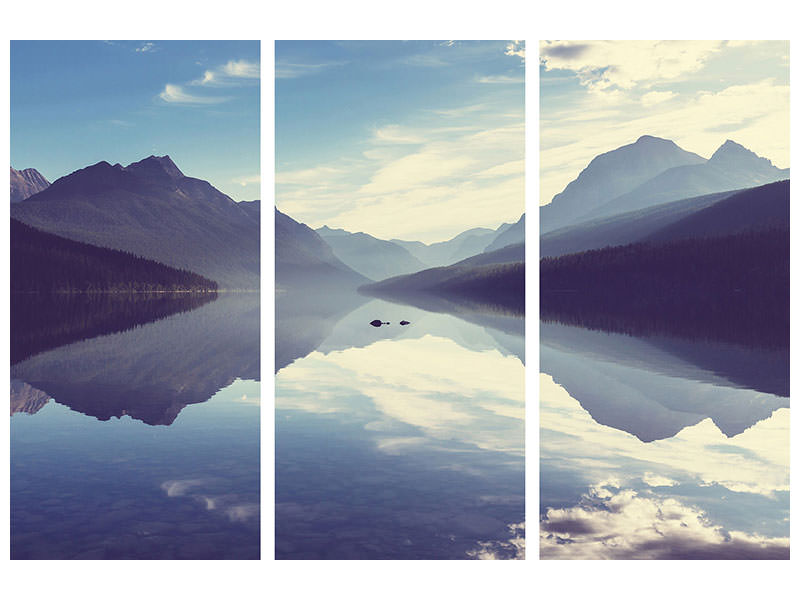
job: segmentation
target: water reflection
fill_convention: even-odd
[[[641,338],[550,322],[541,324],[540,431],[541,457],[540,551],[542,558],[789,558],[789,415],[787,350],[776,347],[750,347],[706,339],[674,338],[661,334]]]
[[[507,341],[508,350],[497,339],[519,338],[507,332],[483,327],[449,314],[373,299],[326,323],[327,336],[315,344],[315,350],[278,371],[276,378],[276,552],[277,558],[520,558],[524,551],[524,421],[522,340]],[[374,318],[392,323],[378,328],[369,325]]]
[[[79,341],[38,353],[12,366],[11,413],[11,558],[259,558],[259,300],[257,294],[221,294],[215,301],[130,329]]]

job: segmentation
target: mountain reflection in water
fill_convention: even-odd
[[[38,332],[42,347],[50,347],[12,365],[11,480],[12,558],[259,558],[259,298],[257,294],[219,294],[216,299],[166,298],[118,303],[105,299],[107,311],[100,313],[105,334],[85,339],[97,330],[79,314],[62,329],[78,333],[76,342],[51,347],[65,339],[48,340]]]
[[[540,556],[544,558],[789,558],[789,397],[788,340],[757,340],[751,334],[714,339],[707,329],[698,336],[687,335],[679,325],[671,334],[664,319],[652,326],[645,322],[603,325],[605,317],[559,315],[543,312],[549,318],[540,325],[540,451]],[[576,323],[590,324],[598,329],[579,328]],[[735,339],[748,339],[751,344],[735,343]]]
[[[471,313],[472,322],[445,312],[433,312],[414,305],[343,295],[325,309],[305,306],[305,317],[294,302],[276,299],[276,557],[286,559],[428,558],[521,558],[524,554],[524,321],[517,316]],[[391,324],[375,328],[369,322],[377,316]],[[304,354],[300,354],[298,340],[304,340]],[[287,335],[286,322],[296,326]]]

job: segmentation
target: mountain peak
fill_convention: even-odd
[[[761,163],[765,166],[773,166],[771,162],[767,159],[759,156],[755,153],[733,140],[727,139],[714,153],[708,161],[712,163],[749,161]]]
[[[145,171],[149,172],[158,171],[162,171],[172,178],[183,178],[184,175],[171,159],[169,155],[159,156],[152,155],[137,162],[129,164],[125,169],[131,171]]]

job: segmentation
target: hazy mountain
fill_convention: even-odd
[[[479,227],[470,229],[461,233],[449,240],[430,244],[426,244],[416,241],[408,241],[393,239],[391,241],[407,250],[427,267],[445,266],[481,252],[490,244],[497,235],[497,230]]]
[[[259,224],[253,217],[253,207],[244,208],[205,181],[185,176],[168,156],[158,157],[152,156],[124,167],[101,162],[60,178],[47,188],[22,202],[12,205],[11,216],[39,229],[78,241],[129,252],[175,267],[190,270],[217,281],[222,288],[257,288],[259,284]]]
[[[635,142],[597,156],[589,164],[562,192],[554,196],[551,203],[540,208],[540,231],[544,233],[578,222],[597,208],[630,191],[668,169],[680,166],[705,163],[705,159],[696,154],[683,150],[670,140],[644,135]]]
[[[525,262],[525,243],[517,243],[515,244],[506,245],[499,249],[491,251],[484,252],[460,261],[451,266],[474,266],[520,262]]]
[[[477,265],[456,265],[432,268],[409,275],[402,275],[379,282],[363,286],[358,290],[371,295],[382,297],[401,296],[418,293],[469,299],[478,302],[507,307],[511,310],[524,311],[525,267],[524,262],[512,262]]]
[[[353,269],[372,280],[380,280],[397,275],[415,272],[428,267],[414,256],[405,248],[395,243],[379,239],[365,233],[351,233],[341,229],[332,229],[325,226],[316,230],[319,235],[329,244],[336,256]]]
[[[643,240],[662,241],[696,236],[725,235],[742,231],[774,227],[783,228],[788,227],[789,200],[789,181],[782,181],[750,189],[721,192],[693,198],[689,198],[615,216],[596,219],[547,233],[540,238],[540,253],[541,257],[556,256],[611,246],[620,246]]]
[[[737,192],[711,205],[695,212],[651,234],[643,239],[654,242],[661,242],[701,237],[714,237],[763,230],[789,230],[790,192],[790,182],[785,180]]]
[[[30,168],[19,171],[10,166],[10,199],[11,203],[17,203],[47,188],[51,184],[36,169]]]
[[[609,246],[625,245],[639,240],[681,219],[686,216],[713,204],[737,192],[727,191],[693,198],[689,198],[619,215],[594,219],[543,234],[540,238],[540,257],[556,256]]]
[[[319,234],[309,227],[296,221],[275,208],[275,277],[277,287],[294,287],[306,285],[348,287],[352,289],[370,280],[348,266],[336,256],[330,246]]]
[[[668,169],[629,192],[611,200],[587,214],[587,217],[609,216],[685,198],[716,192],[752,187],[789,178],[789,169],[778,169],[768,160],[757,155],[731,140],[727,140],[712,156],[709,160],[699,164],[682,166]]]
[[[500,249],[506,246],[514,244],[524,244],[525,240],[525,214],[523,214],[517,222],[506,226],[506,224],[498,228],[496,236],[492,242],[485,247],[484,251],[489,252]]]

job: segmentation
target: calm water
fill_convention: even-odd
[[[521,318],[471,314],[461,318],[379,300],[345,298],[318,309],[277,298],[276,453],[276,557],[312,559],[393,559],[521,558],[524,552],[524,326]],[[375,329],[368,324],[375,318],[392,324]]]
[[[661,336],[637,337],[545,322],[541,323],[540,368],[540,491],[540,554],[542,558],[707,558],[789,558],[789,439],[788,350],[747,347],[720,342],[680,339]]]
[[[257,294],[224,295],[198,308],[120,332],[68,344],[32,356],[11,367],[11,557],[20,559],[61,558],[216,559],[220,558],[259,558],[259,302]]]

